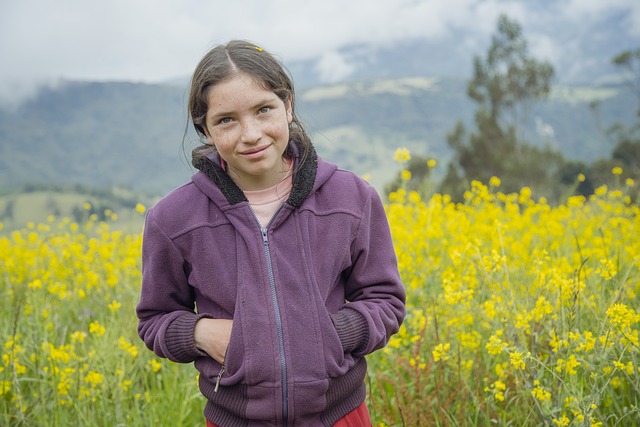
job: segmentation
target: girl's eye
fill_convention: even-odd
[[[231,122],[231,118],[229,117],[225,117],[219,120],[221,121],[218,121],[222,124],[227,124]]]
[[[261,113],[264,114],[269,112],[271,108],[266,106],[259,109],[260,114]]]

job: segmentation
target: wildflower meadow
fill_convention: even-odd
[[[453,203],[447,195],[435,194],[424,200],[416,193],[400,189],[390,195],[387,208],[402,276],[408,292],[408,315],[402,327],[386,348],[369,357],[368,404],[375,426],[640,426],[640,208],[627,194],[637,184],[630,178],[615,188],[600,187],[591,198],[571,197],[557,207],[533,198],[528,187],[515,194],[502,194],[498,177],[487,183],[474,182],[462,203]],[[52,217],[43,224],[27,224],[21,230],[0,230],[0,426],[203,426],[203,400],[197,388],[197,373],[191,365],[179,365],[155,357],[137,337],[135,309],[140,285],[141,234],[116,230],[93,217],[83,224]],[[136,207],[141,220],[145,207]]]

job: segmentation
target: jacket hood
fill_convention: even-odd
[[[319,158],[312,144],[309,144],[306,156],[302,156],[300,142],[291,140],[287,149],[294,159],[294,170],[292,190],[286,203],[296,208],[300,207],[305,198],[327,181],[338,167]],[[220,157],[216,152],[210,152],[210,147],[201,147],[193,150],[191,164],[214,183],[229,204],[233,205],[247,200],[243,192],[221,166]],[[211,197],[212,195],[202,187],[197,173],[193,178],[197,186]]]

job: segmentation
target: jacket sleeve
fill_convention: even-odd
[[[404,319],[406,295],[404,287],[401,281],[389,226],[383,204],[374,188],[366,183],[366,196],[361,220],[351,247],[352,266],[347,273],[345,291],[347,303],[337,312],[332,315],[332,320],[346,352],[358,356],[366,355],[385,346],[391,336],[397,332]]]
[[[167,358],[175,362],[188,363],[207,354],[195,347],[193,334],[196,323],[202,316],[195,313],[194,294],[187,281],[183,256],[157,222],[153,208],[148,211],[143,235],[142,252],[142,285],[140,298],[136,311],[139,320],[138,327],[138,334],[148,347],[161,357]]]

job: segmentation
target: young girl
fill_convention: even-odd
[[[139,336],[158,355],[180,363],[194,362],[199,372],[200,390],[208,400],[204,412],[209,426],[371,426],[365,402],[366,355],[383,347],[398,329],[405,315],[405,298],[383,205],[374,189],[362,179],[319,158],[294,111],[295,90],[283,67],[266,51],[246,41],[234,41],[208,51],[194,71],[189,96],[189,113],[194,126],[205,145],[193,151],[193,164],[198,170],[189,182],[173,191],[148,211],[144,232],[142,262],[143,274],[141,296],[137,309]]]

